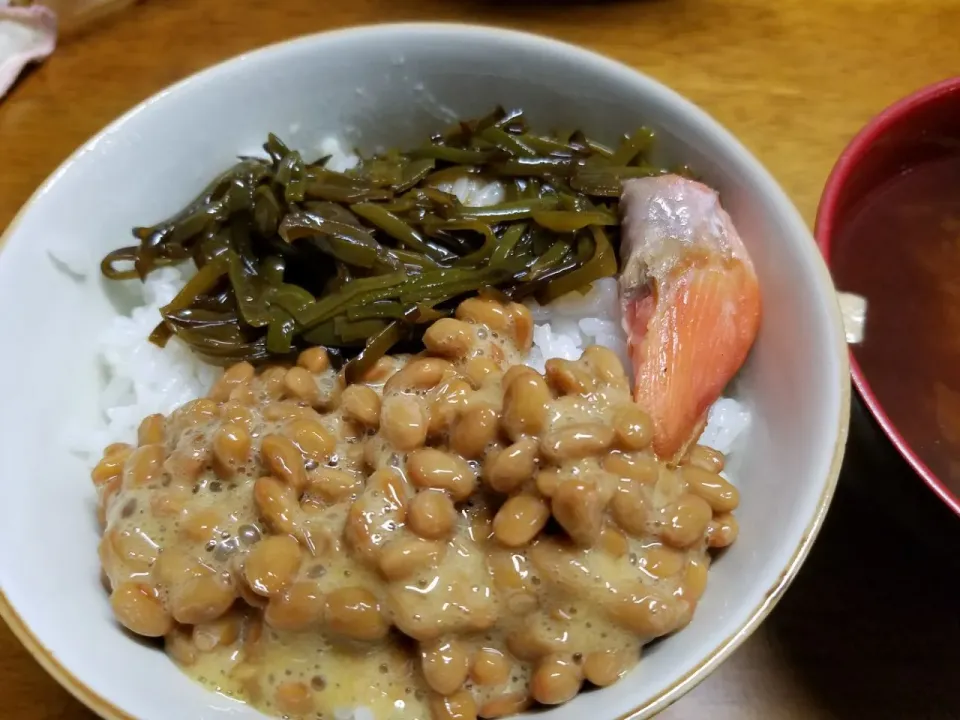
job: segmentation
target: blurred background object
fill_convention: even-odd
[[[4,96],[26,65],[44,58],[52,52],[56,43],[56,18],[53,12],[41,6],[17,6],[9,4],[4,0],[0,0],[0,97]]]
[[[28,0],[0,0],[0,98],[1,100],[27,66],[43,60],[53,52],[58,40],[78,34],[94,26],[100,21],[142,0],[45,0],[39,3]]]

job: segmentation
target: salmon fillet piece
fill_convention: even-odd
[[[757,335],[761,314],[759,283],[751,260],[728,214],[722,209],[717,192],[696,181],[673,175],[628,180],[624,183],[621,202],[623,225],[621,245],[622,272],[619,281],[624,325],[633,366],[636,402],[651,415],[654,427],[653,451],[666,460],[678,459],[702,432],[707,412],[744,363]]]

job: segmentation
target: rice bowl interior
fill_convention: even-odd
[[[294,59],[309,64],[315,40],[307,39],[212,71],[132,114],[87,148],[38,197],[14,226],[0,260],[0,300],[37,309],[28,316],[4,313],[0,320],[7,337],[28,337],[37,323],[61,327],[58,342],[71,349],[71,372],[63,373],[63,353],[44,353],[35,363],[4,374],[3,393],[12,400],[3,416],[3,476],[44,479],[9,487],[11,507],[45,507],[43,519],[32,510],[12,515],[3,531],[7,540],[31,537],[40,521],[46,525],[45,551],[29,550],[0,564],[3,593],[22,621],[12,621],[22,638],[32,634],[55,654],[44,661],[73,690],[108,717],[212,717],[225,709],[238,718],[258,715],[183,681],[162,655],[137,646],[114,626],[97,581],[96,530],[91,505],[84,461],[64,450],[103,445],[103,410],[112,406],[110,435],[129,433],[145,412],[178,403],[150,358],[136,359],[137,313],[125,328],[109,326],[132,305],[112,302],[97,279],[76,280],[51,263],[51,254],[72,268],[90,267],[144,217],[161,217],[179,206],[214,168],[225,166],[237,148],[249,147],[266,129],[297,126],[296,145],[313,148],[332,133],[353,134],[347,141],[366,147],[403,144],[447,115],[474,116],[493,100],[521,105],[554,124],[566,120],[608,139],[618,136],[640,114],[658,128],[665,152],[697,166],[720,191],[755,260],[767,303],[767,319],[733,401],[715,408],[711,431],[735,431],[745,406],[753,419],[741,440],[751,451],[734,455],[730,472],[743,492],[740,542],[723,558],[690,628],[649,651],[636,674],[608,689],[550,711],[550,718],[578,717],[597,704],[608,717],[658,710],[712,666],[759,620],[805,553],[829,500],[846,424],[845,352],[829,282],[798,218],[772,182],[739,146],[703,116],[651,82],[593,56],[525,36],[446,28],[395,28],[330,36],[325,93],[344,99],[336,108],[297,90],[305,75],[287,80],[282,70]],[[563,327],[559,317],[570,317],[583,334],[616,342],[608,326],[583,322],[614,320],[593,313],[550,316],[550,335],[542,326],[537,343],[543,358],[585,341]],[[144,389],[135,396],[115,381],[103,392],[97,349],[89,339],[107,334],[102,353],[114,367],[136,368]],[[184,357],[178,369],[177,391],[190,398],[214,379]],[[505,52],[528,69],[523,77],[495,83]],[[252,81],[274,102],[261,102],[241,116]],[[144,310],[166,300],[159,275]],[[377,46],[353,44],[366,32],[381,32]],[[458,89],[466,79],[477,84],[476,98],[466,97]],[[55,310],[43,299],[52,286],[62,299]],[[128,173],[134,165],[152,170],[131,184]],[[48,560],[50,547],[62,548],[62,560]],[[71,587],[70,603],[59,601],[64,586]],[[123,711],[107,708],[97,697],[107,697]],[[393,68],[383,80],[373,69]],[[177,137],[176,153],[163,141]],[[192,127],[204,115],[204,133]],[[158,138],[149,145],[135,140],[146,136]],[[89,208],[110,208],[94,218]]]

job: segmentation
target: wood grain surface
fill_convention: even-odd
[[[658,0],[585,3],[455,0],[149,0],[68,38],[44,65],[27,73],[0,106],[0,227],[4,227],[37,186],[74,149],[113,118],[170,83],[235,54],[297,35],[361,23],[395,20],[463,20],[536,31],[593,48],[651,74],[699,103],[743,140],[774,173],[811,224],[826,175],[846,142],[870,116],[907,92],[960,71],[960,2],[953,0]],[[815,549],[790,591],[763,626],[717,672],[660,717],[670,720],[819,720],[825,718],[913,720],[960,718],[960,605],[957,601],[960,521],[936,506],[920,482],[881,455],[874,443],[855,434],[836,501]],[[0,625],[0,717],[21,720],[81,720],[93,717],[41,670],[5,627]]]

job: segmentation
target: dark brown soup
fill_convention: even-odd
[[[921,164],[878,187],[855,208],[836,239],[831,262],[838,289],[863,296],[869,301],[864,343],[854,348],[854,354],[877,398],[899,431],[928,467],[956,492],[960,492],[960,155]]]

